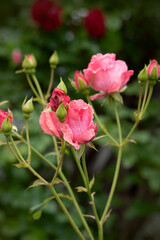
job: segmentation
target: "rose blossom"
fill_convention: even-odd
[[[12,53],[12,57],[13,63],[17,65],[21,64],[22,59],[21,50],[19,49],[14,49]]]
[[[2,125],[2,124],[4,120],[8,117],[9,117],[9,120],[12,124],[12,116],[10,115],[6,112],[2,110],[0,110],[0,130]]]
[[[54,111],[56,111],[60,104],[63,102],[63,106],[66,107],[67,105],[70,101],[70,100],[69,96],[66,95],[63,90],[59,89],[60,88],[55,88],[52,93],[52,95],[50,99],[51,110],[52,109]]]
[[[57,5],[54,1],[48,0],[37,0],[33,5],[31,10],[31,14],[33,19],[41,28],[47,31],[51,31],[57,28],[61,25],[61,22],[62,8]]]
[[[75,150],[80,148],[80,144],[85,144],[90,141],[94,138],[97,132],[97,125],[93,123],[93,108],[88,104],[83,101],[84,100],[78,99],[80,100],[75,100],[70,102],[67,110],[66,124],[63,127],[63,138],[69,143],[74,146]]]
[[[96,38],[100,38],[104,36],[105,30],[105,20],[104,15],[101,9],[95,8],[93,9],[91,9],[88,14],[86,18],[85,19],[84,24],[85,28],[91,37]]]
[[[117,92],[123,88],[129,80],[131,75],[133,75],[134,71],[132,70],[127,71],[129,70],[125,62],[121,60],[116,60],[116,54],[112,54],[108,53],[104,55],[99,53],[100,54],[93,55],[89,64],[88,63],[88,68],[83,70],[85,78],[90,86],[94,89],[94,90],[102,92],[100,94],[96,95],[95,95],[91,98],[92,100],[105,96],[109,95],[110,93]]]
[[[76,100],[72,101],[68,104],[67,113],[66,117],[64,122],[61,123],[58,119],[55,112],[49,111],[50,107],[51,107],[50,102],[41,114],[40,119],[40,125],[43,131],[48,134],[58,137],[60,139],[64,138],[64,140],[74,146],[75,150],[80,148],[80,144],[85,144],[90,141],[94,138],[97,132],[97,125],[93,123],[93,108],[82,100],[80,99],[81,100]]]

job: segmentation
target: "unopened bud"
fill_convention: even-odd
[[[154,58],[151,62],[150,60],[150,63],[149,63],[147,71],[149,76],[149,84],[153,86],[159,78],[160,74],[160,68],[158,63]]]
[[[64,106],[63,107],[63,103],[61,104],[60,104],[56,111],[56,115],[58,118],[60,122],[64,122],[65,120],[65,118],[67,114],[67,112]]]
[[[147,71],[147,66],[145,65],[143,69],[142,69],[138,75],[138,80],[141,86],[142,85],[143,86],[149,78]]]
[[[24,69],[26,73],[31,74],[35,73],[35,69],[37,65],[37,62],[35,57],[34,56],[34,55],[27,54],[26,56],[25,54],[25,57],[22,63],[22,68]]]
[[[24,118],[27,119],[28,119],[31,113],[33,112],[34,108],[32,98],[26,102],[26,97],[22,105],[22,110],[24,114]]]
[[[63,90],[66,95],[67,93],[67,89],[65,84],[62,79],[63,78],[60,78],[60,82],[57,87],[58,88],[62,90],[62,92]]]
[[[86,90],[86,89],[88,86],[88,84],[84,76],[81,72],[77,71],[76,70],[74,77],[76,87],[78,90],[82,90],[82,91]]]
[[[54,52],[49,59],[50,67],[54,69],[55,67],[56,69],[56,65],[57,66],[59,62],[59,58],[57,52],[58,51],[54,51]]]
[[[12,129],[12,125],[9,119],[9,117],[7,117],[3,122],[1,126],[1,128],[2,132],[6,135],[4,136],[9,136]]]

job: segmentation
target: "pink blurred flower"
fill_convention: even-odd
[[[85,19],[84,24],[85,28],[90,36],[94,38],[102,38],[104,36],[105,32],[105,19],[104,14],[101,9],[95,8],[94,8],[90,10],[86,18]]]
[[[150,78],[151,74],[152,75],[154,67],[156,71],[155,70],[155,75],[158,75],[156,77],[158,78],[160,75],[160,68],[158,63],[154,58],[149,64],[147,70],[147,72]]]
[[[0,110],[0,130],[2,125],[2,124],[4,120],[8,117],[9,117],[9,120],[12,124],[12,116],[8,114],[9,113],[2,110]]]
[[[55,112],[51,111],[51,107],[50,102],[41,114],[40,119],[40,125],[43,131],[48,134],[58,137],[60,139],[65,138],[63,139],[72,145],[73,145],[75,149],[79,149],[80,148],[80,144],[85,144],[90,141],[94,138],[97,132],[97,125],[93,123],[93,109],[90,105],[85,103],[84,101],[80,99],[81,100],[77,100],[71,101],[68,105],[67,114],[64,122],[60,122],[57,117]]]
[[[81,72],[77,71],[75,71],[74,77],[76,88],[80,90],[84,90],[82,89],[88,87],[88,83],[84,76]]]
[[[90,86],[95,90],[100,92],[99,94],[92,97],[92,100],[105,96],[107,96],[112,93],[114,92],[118,92],[120,90],[126,85],[129,80],[131,75],[133,75],[134,71],[132,70],[127,71],[129,70],[125,62],[121,60],[116,60],[116,54],[110,54],[108,53],[104,55],[100,54],[93,55],[89,64],[88,63],[88,68],[83,70],[84,74],[84,76]]]
[[[54,111],[56,111],[60,104],[63,102],[63,106],[66,108],[67,105],[70,101],[70,97],[65,94],[64,91],[58,88],[55,88],[52,93],[52,95],[50,99],[51,110],[52,109]]]
[[[54,1],[50,0],[37,0],[33,5],[31,10],[31,14],[34,21],[43,29],[47,31],[51,31],[57,28],[61,25],[62,12],[62,8],[55,3]]]
[[[64,127],[63,125],[63,138],[69,143],[74,146],[75,150],[80,148],[80,144],[85,144],[90,141],[94,138],[97,132],[97,125],[93,123],[93,108],[88,104],[83,101],[84,100],[78,99],[80,100],[75,100],[70,102],[67,110],[66,123]]]
[[[19,49],[14,49],[12,52],[12,59],[14,64],[16,65],[20,65],[22,60],[21,50]]]

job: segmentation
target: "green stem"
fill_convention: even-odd
[[[60,169],[59,174],[65,185],[69,193],[72,198],[72,200],[79,215],[87,232],[88,232],[88,234],[91,240],[94,240],[93,236],[89,227],[87,223],[85,218],[84,217],[78,204],[72,189],[69,183],[68,182],[68,181],[62,171]],[[33,147],[31,145],[31,150],[41,159],[51,167],[52,169],[56,170],[56,166],[53,164],[38,151]],[[12,132],[13,134],[24,143],[27,144],[27,143],[22,137],[22,136],[17,133],[13,131]]]
[[[143,109],[146,101],[148,89],[149,82],[147,81],[146,83],[144,95],[143,101],[141,109],[141,112],[143,112]]]
[[[8,142],[8,137],[6,137],[6,142],[8,147],[12,153],[19,162],[21,165],[21,160],[14,151],[10,145],[9,140]]]
[[[138,105],[137,112],[137,116],[139,116],[139,113],[142,99],[143,86],[140,86],[140,91]]]
[[[71,149],[75,160],[79,170],[82,178],[85,186],[86,186],[87,182],[86,184],[86,180],[83,170],[81,166],[80,161],[77,156],[75,148],[72,146],[71,145]]]
[[[117,124],[119,135],[119,144],[120,142],[119,146],[118,155],[116,166],[116,167],[113,180],[111,188],[109,195],[108,200],[105,207],[104,211],[101,218],[101,224],[103,224],[105,222],[109,208],[110,208],[110,206],[117,183],[120,167],[122,154],[122,137],[121,126],[118,113],[115,102],[114,103],[114,108]]]
[[[55,197],[58,203],[62,209],[64,213],[65,213],[69,220],[69,221],[76,232],[80,238],[80,239],[85,240],[85,238],[83,236],[75,223],[72,218],[68,211],[59,197],[57,193],[53,187],[54,186],[50,186],[50,184],[42,177],[29,165],[28,164],[24,159],[19,150],[14,142],[14,141],[11,135],[10,136],[11,141],[13,145],[13,146],[15,149],[17,153],[18,156],[19,154],[19,157],[24,164],[26,168],[28,168],[33,174],[34,175],[39,179],[47,186],[48,186],[51,191]]]
[[[141,114],[143,115],[141,116],[143,116],[147,109],[150,102],[153,91],[153,86],[150,86],[148,97],[147,101],[146,102],[145,106]]]
[[[46,103],[44,97],[39,83],[35,74],[33,74],[31,75],[37,89],[42,102],[42,104],[45,108],[46,107]]]
[[[58,146],[57,141],[55,136],[52,136],[53,141],[56,154],[57,158],[57,164],[58,164],[60,160]]]
[[[110,135],[108,131],[105,127],[104,124],[103,126],[96,112],[90,99],[88,95],[87,97],[86,97],[88,102],[92,107],[94,110],[94,115],[98,124],[102,130],[113,142],[117,147],[118,145],[118,144],[116,140]]]
[[[71,216],[68,211],[59,197],[57,193],[53,187],[54,186],[50,187],[49,187],[51,191],[55,197],[59,205],[65,214],[68,218],[70,223],[77,234],[80,238],[80,239],[85,240],[85,239],[77,226],[73,220]]]
[[[10,139],[13,145],[13,147],[14,147],[16,152],[22,163],[27,168],[38,178],[46,185],[49,183],[44,179],[30,166],[24,159],[18,148],[15,143],[11,135],[10,134]]]
[[[27,160],[30,166],[31,160],[31,151],[30,144],[29,135],[28,124],[28,120],[25,120],[26,136],[27,140],[28,152],[28,156]]]
[[[85,183],[86,181],[86,186],[89,198],[91,202],[92,209],[95,217],[98,229],[98,234],[99,238],[98,238],[99,240],[103,240],[103,226],[101,225],[99,217],[97,211],[95,204],[93,194],[92,196],[91,190],[89,184],[90,183],[89,180],[87,168],[86,163],[85,154],[85,150],[82,156],[82,163],[84,171],[84,174],[86,179]]]
[[[33,85],[31,80],[29,74],[26,74],[26,77],[29,85],[31,89],[37,98],[40,99],[40,98],[38,93]]]
[[[62,141],[62,146],[61,153],[61,157],[57,167],[56,171],[50,184],[52,187],[54,183],[58,174],[63,162],[64,153],[66,148],[66,143],[63,139]]]
[[[124,142],[126,142],[133,132],[139,123],[147,109],[150,102],[153,91],[153,86],[150,86],[148,97],[146,102],[146,97],[144,97],[145,99],[145,101],[143,101],[144,103],[142,106],[141,111],[139,113],[138,118],[137,118],[135,123],[125,139]]]
[[[51,89],[53,84],[54,76],[54,69],[52,68],[51,67],[50,80],[47,92],[45,96],[45,98],[47,101],[50,95]]]

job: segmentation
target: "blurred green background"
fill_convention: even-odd
[[[120,114],[123,130],[123,137],[127,134],[133,123],[134,119],[133,112],[137,105],[137,99],[139,92],[139,86],[136,79],[137,74],[150,59],[157,59],[160,63],[160,50],[159,46],[160,30],[160,0],[148,1],[143,0],[95,1],[83,0],[57,1],[63,7],[63,21],[60,27],[50,32],[43,31],[31,18],[31,7],[34,1],[14,0],[7,1],[1,0],[0,11],[0,101],[8,100],[9,102],[4,110],[8,107],[13,111],[15,124],[19,131],[23,128],[24,122],[21,110],[21,105],[26,95],[31,98],[32,93],[23,74],[16,75],[15,71],[21,67],[14,64],[11,57],[13,50],[19,48],[23,56],[28,53],[33,53],[36,57],[38,62],[37,75],[44,91],[46,91],[48,86],[50,73],[48,60],[53,51],[57,50],[61,62],[55,72],[54,88],[58,83],[61,75],[67,86],[71,99],[84,98],[82,94],[77,94],[70,85],[68,78],[73,78],[74,71],[86,68],[92,55],[100,52],[104,54],[113,52],[117,54],[117,59],[125,60],[129,68],[136,71],[130,82],[127,89],[123,95],[124,99],[124,106],[120,108]],[[128,144],[124,151],[122,165],[115,196],[112,205],[112,212],[105,226],[105,239],[110,240],[160,240],[160,130],[160,93],[160,87],[158,83],[154,89],[152,100],[148,111],[132,137],[136,140],[137,144]],[[0,146],[0,240],[61,240],[78,239],[62,212],[54,201],[50,202],[44,210],[40,219],[34,221],[30,209],[37,204],[41,203],[44,199],[50,196],[49,192],[43,187],[26,190],[29,185],[34,181],[34,177],[24,169],[19,169],[13,166],[16,161],[5,146]],[[116,160],[116,153],[114,147],[103,147],[107,139],[97,142],[98,153],[93,150],[87,149],[87,163],[90,177],[96,175],[96,182],[94,186],[98,211],[101,215],[111,184]],[[51,161],[55,161],[51,153],[53,148],[50,136],[42,134],[38,123],[41,107],[35,103],[35,110],[29,125],[32,144]],[[101,8],[106,17],[106,33],[101,39],[94,39],[89,36],[84,27],[84,18],[86,11],[95,6]],[[117,136],[114,114],[107,103],[102,107],[98,107],[102,101],[98,100],[93,103],[101,118],[113,135]],[[64,170],[72,186],[76,187],[82,184],[78,171],[71,156],[65,156]],[[37,157],[33,155],[33,166],[47,179],[51,179],[53,173],[48,167],[43,165]],[[91,211],[85,193],[79,193],[78,198],[82,208],[87,212]],[[72,204],[66,200],[66,204],[76,219],[79,227],[83,230],[81,222],[77,220],[76,212],[72,208]],[[96,226],[93,220],[88,221],[94,233]],[[22,144],[20,148],[23,154],[27,155],[27,148]],[[59,185],[57,189],[65,192],[64,186]],[[4,137],[0,135],[0,142],[4,141]]]

